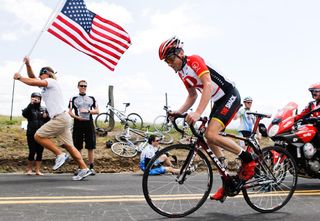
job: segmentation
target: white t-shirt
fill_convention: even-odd
[[[47,87],[43,87],[41,92],[42,96],[42,98],[44,101],[49,114],[50,118],[52,118],[56,115],[61,113],[64,112],[65,108],[63,101],[63,97],[61,88],[57,80],[50,78],[46,78],[48,79],[45,79],[48,83]]]

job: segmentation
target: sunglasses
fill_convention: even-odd
[[[86,85],[79,85],[79,87],[87,88],[86,87],[88,86]]]
[[[39,75],[41,76],[42,74],[46,74],[51,71],[46,68],[42,68],[40,71]]]
[[[174,62],[176,54],[175,56],[175,54],[171,54],[169,55],[165,58],[165,62],[168,63],[172,64]]]
[[[160,142],[161,140],[160,139],[156,139],[155,142]]]

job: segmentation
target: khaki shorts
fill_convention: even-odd
[[[37,130],[36,135],[37,133],[40,137],[47,138],[58,137],[63,143],[68,145],[73,146],[73,142],[71,132],[71,128],[72,124],[70,115],[66,112],[57,115],[50,120]]]

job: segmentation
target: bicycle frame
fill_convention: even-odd
[[[126,107],[124,111],[120,111],[113,107],[109,104],[107,104],[106,109],[107,107],[107,112],[110,111],[114,113],[120,120],[121,121],[125,121],[127,117],[125,114],[126,111]]]
[[[232,193],[232,195],[237,195],[244,183],[237,183],[233,182],[233,180],[231,176],[221,163],[217,156],[213,153],[211,149],[205,141],[203,136],[206,128],[205,125],[207,122],[207,118],[201,118],[200,120],[202,123],[199,129],[200,133],[196,132],[196,131],[193,125],[189,125],[192,132],[197,138],[192,144],[194,148],[193,147],[188,155],[184,165],[182,166],[180,175],[176,178],[179,183],[184,182],[186,175],[187,168],[186,167],[192,163],[193,159],[196,155],[197,151],[201,151],[202,148],[207,154],[217,168],[219,172],[222,177],[223,182],[228,182],[230,181],[237,185],[242,185],[236,187],[236,192]],[[243,137],[224,132],[219,133],[222,136],[229,137],[244,141],[246,142],[248,146],[252,148],[252,149],[259,157],[262,155],[262,151],[260,145],[255,137],[258,127],[260,120],[265,117],[271,117],[268,115],[255,113],[251,113],[257,116],[253,130],[252,135],[248,138]],[[266,170],[270,171],[270,169],[264,166],[263,160],[259,159],[261,163],[261,166]],[[176,130],[182,133],[183,131],[179,129],[174,121],[172,121],[174,126]],[[246,188],[252,187],[259,184],[246,184]],[[179,116],[185,118],[186,114]],[[273,176],[274,180],[276,178]]]

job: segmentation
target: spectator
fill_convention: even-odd
[[[94,166],[94,150],[96,147],[96,138],[92,115],[95,114],[99,114],[98,106],[94,97],[86,95],[87,86],[87,82],[84,80],[80,80],[78,84],[79,95],[71,98],[69,105],[69,112],[70,116],[74,118],[73,134],[72,134],[74,145],[78,149],[80,153],[83,148],[83,142],[85,142],[85,147],[88,151],[88,160],[89,168],[93,174],[90,175],[95,175]]]
[[[45,148],[53,152],[56,156],[55,164],[52,170],[56,170],[64,164],[68,158],[67,154],[62,152],[52,140],[53,137],[59,137],[63,143],[63,147],[70,153],[72,157],[77,163],[81,169],[77,176],[73,176],[72,180],[81,180],[90,175],[91,171],[87,167],[79,151],[73,146],[72,137],[70,129],[71,125],[71,118],[64,108],[62,90],[56,78],[55,73],[51,67],[44,67],[40,70],[39,79],[36,78],[29,61],[28,57],[23,58],[27,68],[28,77],[24,77],[19,73],[14,73],[13,79],[18,80],[27,85],[41,87],[42,89],[41,95],[46,105],[50,119],[47,123],[40,127],[35,134],[35,140]]]
[[[148,145],[142,150],[140,158],[140,163],[139,165],[141,170],[144,171],[146,168],[152,157],[155,155],[159,148],[159,141],[161,140],[154,135],[150,135],[148,139]],[[149,173],[153,175],[159,174],[163,174],[167,172],[176,173],[180,172],[179,171],[178,169],[173,168],[173,166],[168,156],[164,154],[160,157],[159,156],[159,161],[154,163],[154,167],[151,169]]]
[[[244,108],[241,108],[236,114],[234,119],[240,119],[240,123],[238,131],[243,137],[250,137],[253,127],[255,120],[255,116],[251,114],[247,114],[251,109],[252,104],[253,100],[251,97],[245,97],[243,101],[244,105]],[[245,143],[242,141],[240,141],[240,146],[245,149]]]
[[[37,130],[44,124],[49,121],[49,117],[47,111],[45,107],[41,107],[41,94],[37,92],[31,93],[31,100],[29,104],[26,108],[22,110],[22,115],[26,118],[28,122],[27,131],[26,133],[28,146],[29,150],[28,161],[27,171],[27,175],[32,175],[33,168],[33,164],[35,164],[35,175],[43,175],[40,170],[41,166],[43,150],[44,149],[40,144],[35,141],[34,136]]]

